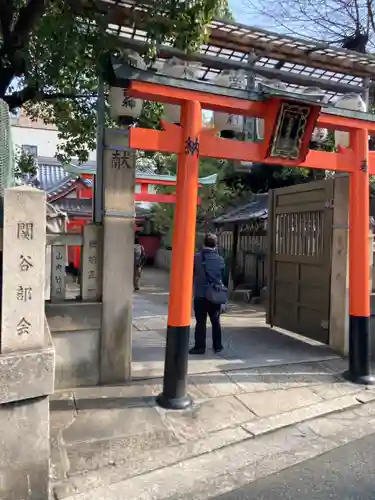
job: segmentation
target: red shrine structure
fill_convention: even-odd
[[[94,161],[81,165],[61,165],[57,159],[38,157],[38,186],[47,192],[47,201],[69,216],[67,227],[68,232],[81,232],[84,225],[92,221],[92,207],[94,179],[96,172],[96,165]],[[157,192],[158,186],[165,186],[172,187],[176,186],[176,177],[171,175],[158,175],[151,167],[137,167],[136,174],[135,205],[136,211],[136,223],[135,230],[140,234],[140,238],[148,256],[152,261],[160,244],[160,237],[153,231],[150,219],[150,210],[153,203],[176,203],[176,194],[166,194]],[[81,248],[76,246],[68,248],[68,259],[77,270],[80,266]],[[215,184],[217,178],[217,174],[199,179],[199,187]]]
[[[135,68],[125,59],[109,58],[105,73],[107,82],[113,87],[122,88],[127,102],[139,99],[160,102],[165,106],[180,106],[180,120],[171,119],[160,131],[130,127],[129,148],[179,154],[175,212],[163,392],[156,398],[160,406],[170,409],[184,409],[191,405],[191,399],[187,393],[187,373],[191,316],[199,158],[204,157],[259,163],[297,168],[303,167],[345,173],[349,178],[349,364],[345,377],[353,382],[366,385],[375,383],[370,366],[370,309],[368,232],[369,228],[369,176],[375,173],[374,152],[369,151],[369,136],[375,135],[375,116],[358,109],[335,108],[329,101],[329,92],[358,93],[368,97],[368,82],[375,74],[375,57],[286,37],[232,23],[227,25],[224,21],[214,21],[208,26],[210,43],[200,48],[200,52],[192,56],[167,46],[158,47],[158,58],[179,57],[185,61],[197,60],[202,64],[199,76],[188,82],[169,73]],[[213,131],[203,129],[202,110],[229,116],[241,116],[251,123],[263,123],[263,137],[255,141],[227,137],[225,125]],[[133,25],[123,39],[126,47],[143,52],[145,43],[134,28],[135,20],[142,26],[136,4],[121,5],[116,21],[118,26],[125,24],[124,19],[132,19]],[[218,71],[240,69],[249,72],[247,88],[240,88],[233,82],[224,89],[220,82],[206,82],[205,77],[213,67]],[[314,150],[309,146],[315,129],[327,129],[335,134],[343,132],[349,140],[344,144],[339,141],[335,151]],[[255,73],[259,77],[277,76],[287,85],[282,89],[271,84],[258,89],[251,85]],[[317,68],[329,74],[328,80],[306,74],[306,69]],[[326,90],[328,101],[312,92],[312,86],[318,83]],[[286,263],[289,256],[281,246],[276,250]],[[341,72],[340,81],[328,81],[334,71]],[[348,75],[361,79],[348,84],[341,77]],[[305,74],[292,74],[303,65]],[[266,59],[276,66],[271,69],[265,65]],[[213,56],[209,51],[212,45],[217,49]],[[287,63],[290,71],[279,70]],[[254,50],[257,55],[251,60]]]

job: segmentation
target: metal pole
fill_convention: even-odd
[[[355,155],[354,164],[354,171],[350,174],[349,195],[349,368],[345,375],[352,382],[366,385],[375,384],[375,379],[371,376],[370,355],[370,267],[368,242],[369,226],[369,183],[368,160],[368,131],[364,129],[356,129],[351,132],[350,139],[351,145]]]
[[[369,91],[371,83],[371,82],[370,78],[366,77],[364,78],[363,79],[363,83],[362,83],[364,91],[363,90],[362,98],[364,101],[365,102],[367,111],[369,110],[369,106],[370,102],[369,97]]]
[[[191,405],[191,399],[187,394],[187,381],[188,355],[192,302],[193,269],[195,246],[196,220],[198,189],[199,155],[199,137],[202,126],[202,110],[199,102],[187,101],[181,106],[183,134],[182,149],[179,155],[178,162],[176,194],[176,202],[173,231],[172,262],[171,271],[166,350],[163,387],[163,392],[158,396],[157,401],[160,406],[169,409],[184,409]]]
[[[253,142],[257,139],[256,134],[256,119],[253,117],[248,117],[244,116],[244,124],[245,140]],[[252,51],[248,55],[247,83],[246,88],[249,92],[249,94],[255,90],[255,84],[254,63],[254,59],[255,55]]]
[[[94,181],[93,212],[93,219],[95,223],[101,223],[103,216],[103,173],[104,151],[104,140],[105,118],[105,103],[104,82],[102,77],[100,77],[98,83],[97,115],[97,137],[96,160],[96,173]]]

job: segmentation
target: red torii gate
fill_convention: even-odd
[[[321,104],[304,101],[292,94],[272,96],[261,101],[254,92],[250,98],[248,93],[229,89],[227,95],[222,95],[222,89],[204,87],[204,91],[199,91],[199,83],[192,84],[190,89],[180,88],[178,81],[161,77],[142,76],[138,70],[132,78],[132,69],[126,69],[126,78],[119,76],[115,84],[127,87],[127,92],[130,97],[181,105],[181,126],[165,124],[162,131],[134,128],[130,128],[130,147],[178,154],[178,165],[171,276],[165,369],[163,393],[158,397],[159,404],[168,408],[179,409],[187,407],[192,402],[186,393],[187,362],[192,300],[193,258],[195,247],[196,207],[198,188],[199,156],[203,156],[284,165],[292,167],[305,167],[350,173],[350,188],[349,275],[350,297],[349,305],[350,321],[349,333],[350,339],[348,378],[355,383],[370,384],[374,382],[370,374],[369,348],[370,303],[368,237],[369,205],[369,174],[375,173],[375,153],[368,153],[368,135],[375,135],[375,122],[364,113],[346,112],[342,110],[321,110]],[[218,137],[211,131],[202,129],[202,109],[263,118],[265,123],[265,137],[261,143],[242,142]],[[276,143],[287,128],[283,129],[287,119],[288,106],[297,109],[299,104],[304,110],[304,129],[299,138],[299,151],[295,156],[283,155],[281,146],[277,148]],[[350,147],[331,152],[309,150],[311,135],[315,126],[350,132]]]
[[[136,176],[136,185],[140,185],[140,193],[135,193],[134,198],[136,202],[165,203],[170,203],[174,204],[176,201],[176,195],[172,193],[149,193],[149,186],[158,186],[175,187],[177,183],[176,178],[171,175],[156,175],[139,174],[142,176]],[[89,180],[95,183],[95,174],[92,168],[77,167],[70,165],[67,171],[78,175],[80,178]],[[211,185],[215,183],[217,177],[215,173],[214,175],[205,177],[198,180],[198,187],[200,188],[204,185]],[[93,195],[93,187],[82,187],[79,192],[80,197],[85,198],[92,199]],[[60,194],[53,198],[57,199],[61,196]],[[201,202],[200,197],[198,199],[198,206]]]

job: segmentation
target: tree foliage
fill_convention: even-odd
[[[230,162],[208,158],[201,158],[199,168],[199,177],[205,177],[217,173],[217,182],[212,185],[205,185],[200,188],[199,195],[201,202],[197,210],[197,223],[199,228],[203,229],[207,229],[212,219],[220,213],[238,197],[241,189],[238,184],[235,188],[230,187],[226,184],[225,179],[231,169]],[[169,234],[169,239],[171,238],[172,232],[174,209],[174,205],[170,204],[162,204],[154,207],[153,212],[153,221],[157,230],[165,234]],[[174,155],[163,155],[159,153],[157,158],[158,172],[162,174],[176,175],[177,171],[177,157]],[[165,193],[172,193],[176,189],[163,186],[158,191]]]
[[[24,181],[28,181],[36,176],[37,172],[36,162],[35,157],[18,146],[17,145],[15,152],[15,162],[14,175],[16,180],[21,183]]]
[[[200,188],[199,195],[201,202],[197,210],[197,224],[198,230],[205,231],[211,227],[212,220],[227,210],[248,202],[255,193],[267,192],[268,190],[306,182],[316,179],[316,175],[324,178],[324,171],[315,172],[309,169],[286,168],[281,166],[274,166],[259,164],[255,165],[247,172],[237,172],[233,163],[225,160],[219,160],[208,158],[200,158],[199,172],[200,178],[217,173],[217,182],[212,185],[205,185]],[[156,230],[166,235],[167,245],[171,243],[173,228],[174,204],[169,204],[155,205],[152,211],[152,219]],[[176,175],[177,169],[177,157],[173,155],[165,155],[158,152],[152,159],[158,173]],[[160,186],[159,192],[171,194],[175,192],[175,187]]]
[[[91,0],[0,0],[0,97],[6,100],[12,110],[22,106],[32,118],[38,116],[57,126],[63,146],[61,152],[67,157],[78,157],[81,162],[87,159],[88,151],[95,148],[97,80],[100,69],[100,60],[104,53],[120,51],[122,47],[121,39],[109,29],[115,20],[119,2],[110,3]],[[194,50],[207,37],[206,25],[212,18],[226,12],[227,5],[225,0],[196,0],[192,2],[177,2],[173,0],[145,1],[136,3],[148,7],[143,16],[143,27],[147,34],[151,56],[154,45],[167,42],[185,50]],[[128,18],[121,21],[133,25],[134,19]],[[152,107],[145,111],[146,119],[150,117]]]

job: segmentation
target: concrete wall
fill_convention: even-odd
[[[22,112],[19,118],[12,118],[11,122],[12,126],[12,138],[14,146],[22,147],[24,145],[37,146],[39,156],[54,158],[57,152],[57,145],[61,142],[58,138],[58,133],[57,128],[52,125],[47,125],[41,120],[33,121]],[[96,161],[96,152],[92,151],[89,156],[89,160]]]
[[[159,248],[156,255],[155,261],[155,265],[160,268],[169,271],[171,266],[172,250],[168,250],[163,248]],[[196,249],[201,249],[205,233],[196,232]]]
[[[46,315],[49,325],[56,354],[55,383],[55,389],[69,388],[83,386],[93,386],[99,384],[100,358],[100,337],[101,303],[63,303],[59,304],[46,304]]]
[[[155,263],[156,267],[169,271],[170,269],[171,263],[172,251],[170,250],[163,249],[159,249],[156,254]]]

